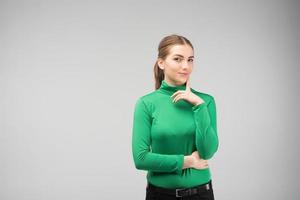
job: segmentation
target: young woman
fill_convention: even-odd
[[[214,97],[208,94],[197,91],[191,88],[189,79],[193,69],[194,49],[190,41],[186,38],[182,36],[173,34],[165,37],[161,40],[158,49],[158,58],[154,66],[155,86],[155,91],[151,92],[140,97],[136,102],[134,111],[132,135],[132,148],[133,158],[136,168],[142,170],[148,170],[147,177],[146,200],[163,199],[161,200],[176,199],[214,199],[210,169],[208,165],[208,160],[213,157],[218,148],[219,143],[218,141],[216,117],[216,107]]]

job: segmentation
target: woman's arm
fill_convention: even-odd
[[[150,131],[151,131],[152,119],[151,115],[146,106],[144,101],[140,98],[135,105],[133,122],[132,137],[132,152],[135,165],[137,169],[153,171],[158,172],[170,172],[181,173],[184,165],[184,155],[172,155],[160,154],[151,152],[150,146],[151,142]]]
[[[208,102],[204,102],[200,104],[193,106],[192,109],[194,113],[194,118],[196,125],[196,147],[198,151],[201,158],[207,160],[211,158],[217,150],[219,144],[217,130],[217,129],[216,107],[214,98],[210,95],[210,99]]]

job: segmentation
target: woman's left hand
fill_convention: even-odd
[[[174,93],[171,97],[173,98],[173,103],[177,102],[178,100],[183,99],[189,102],[194,105],[202,104],[204,102],[203,99],[202,99],[191,91],[190,84],[190,78],[188,77],[186,84],[186,89],[184,90],[179,90]]]

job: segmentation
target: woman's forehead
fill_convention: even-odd
[[[170,51],[170,55],[177,55],[175,54],[181,55],[185,57],[189,57],[193,56],[194,53],[192,48],[188,45],[175,45],[171,47]]]

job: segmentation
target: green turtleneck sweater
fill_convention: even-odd
[[[177,188],[192,187],[201,184],[207,183],[211,178],[210,168],[200,170],[192,168],[183,169],[184,156],[188,155],[197,150],[201,158],[208,160],[214,155],[218,148],[218,141],[216,117],[216,107],[214,98],[208,94],[199,92],[191,88],[192,92],[204,100],[204,104],[194,105],[183,99],[173,103],[171,95],[176,91],[181,90],[185,90],[186,85],[172,86],[163,80],[159,89],[140,97],[136,102],[134,111],[132,135],[132,150],[133,158],[136,168],[148,171],[147,178],[148,182],[154,185],[167,188]]]

